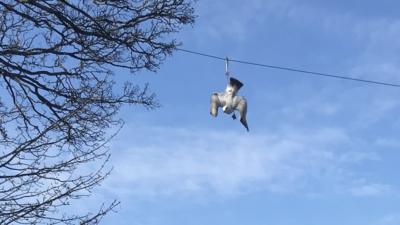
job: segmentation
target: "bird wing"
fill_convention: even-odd
[[[236,96],[236,102],[237,102],[236,106],[236,110],[238,110],[240,114],[240,121],[247,130],[248,132],[249,130],[246,117],[247,113],[247,101],[244,97],[240,96]]]
[[[218,108],[222,106],[219,96],[219,94],[218,93],[214,93],[211,95],[210,110],[210,114],[215,117],[218,115]]]

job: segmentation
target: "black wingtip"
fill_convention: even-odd
[[[246,128],[247,132],[249,132],[249,128],[246,120],[242,120],[242,118],[240,121],[245,128]]]
[[[243,83],[236,79],[232,77],[230,79],[230,85],[232,86],[236,86],[238,90],[243,86]]]

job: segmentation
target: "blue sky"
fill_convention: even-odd
[[[127,123],[111,144],[113,173],[79,209],[90,209],[100,202],[108,202],[116,198],[122,202],[117,212],[106,217],[103,224],[136,225],[223,225],[266,225],[400,225],[400,183],[398,172],[400,160],[399,151],[400,112],[399,89],[305,75],[232,63],[230,68],[235,77],[243,82],[244,86],[239,93],[248,99],[249,108],[248,112],[249,134],[238,122],[223,114],[213,119],[209,114],[209,95],[225,88],[224,62],[176,51],[161,67],[157,73],[145,72],[131,76],[125,71],[116,71],[117,80],[127,79],[139,83],[149,82],[163,106],[153,112],[137,107],[125,107],[120,115]],[[370,79],[400,84],[400,30],[399,1],[381,1],[253,0],[244,1],[234,0],[200,0],[195,6],[198,17],[194,27],[187,27],[176,36],[183,44],[182,48],[242,60],[352,76],[356,78]]]

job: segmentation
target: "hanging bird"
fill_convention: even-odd
[[[247,101],[244,97],[236,95],[240,89],[243,85],[240,81],[236,79],[231,77],[229,82],[226,88],[224,93],[213,93],[211,97],[211,105],[210,114],[215,117],[218,115],[218,107],[222,107],[223,112],[227,114],[233,114],[231,118],[236,119],[235,110],[239,111],[240,117],[240,121],[247,130],[249,131],[248,125],[246,120],[247,108]]]

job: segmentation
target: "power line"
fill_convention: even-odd
[[[229,62],[233,62],[255,66],[261,67],[288,71],[301,73],[314,76],[320,76],[347,80],[368,83],[377,85],[381,85],[395,87],[400,88],[400,84],[389,83],[371,80],[362,79],[349,77],[350,76],[344,76],[332,74],[323,73],[305,70],[287,67],[271,65],[252,62],[233,59],[229,58]],[[226,58],[213,55],[194,51],[189,50],[180,48],[177,48],[177,50],[184,52],[202,56],[219,60],[226,60]]]

